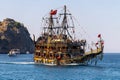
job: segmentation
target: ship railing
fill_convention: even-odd
[[[36,52],[40,52],[40,50],[36,50]]]
[[[103,50],[100,48],[97,49],[86,52],[85,51],[85,55],[93,54],[97,54]]]

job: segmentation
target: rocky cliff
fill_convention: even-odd
[[[8,18],[6,19],[5,19],[1,22],[0,23],[0,53],[7,53],[12,49],[20,49],[21,53],[26,53],[28,51],[31,53],[35,52],[34,51],[34,44],[31,38],[30,39],[30,35],[26,27],[24,27],[24,25],[20,23],[15,21],[15,20]]]

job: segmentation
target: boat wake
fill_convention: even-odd
[[[30,62],[12,62],[0,61],[0,64],[14,64],[27,65],[38,64],[40,63]],[[80,65],[84,65],[86,64],[81,64],[74,63],[70,64],[65,64],[62,66],[75,66]],[[54,66],[58,66],[55,64],[39,64],[41,65]]]
[[[35,64],[34,62],[0,62],[0,64],[21,64],[26,65],[24,64],[28,65]]]

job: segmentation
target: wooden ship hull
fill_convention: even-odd
[[[56,49],[47,52],[47,49],[37,49],[35,53],[34,58],[35,63],[38,63],[48,65],[86,65],[90,62],[91,63],[95,63],[95,66],[97,62],[95,61],[102,60],[103,56],[103,48],[98,48],[98,49],[84,53],[81,53],[79,49],[77,50],[74,50],[70,52],[66,52],[69,50],[65,49],[60,50],[62,51],[54,50]],[[37,48],[44,47],[41,45],[37,45]],[[80,53],[75,54],[75,51],[77,52],[77,51]],[[47,53],[49,54],[46,54]]]
[[[85,65],[89,63],[93,63],[93,61],[95,65],[96,64],[98,60],[102,60],[103,56],[103,50],[104,46],[103,41],[101,37],[101,34],[98,35],[99,41],[93,45],[97,48],[93,49],[91,48],[87,51],[86,52],[87,40],[84,39],[78,40],[73,39],[73,35],[72,37],[68,29],[71,28],[73,29],[74,27],[73,25],[72,27],[67,24],[68,20],[67,18],[68,16],[66,15],[71,15],[71,13],[67,13],[67,10],[65,5],[64,8],[64,13],[59,15],[63,15],[63,20],[61,20],[61,24],[58,26],[55,25],[55,20],[57,20],[59,19],[54,17],[58,11],[56,10],[51,10],[49,17],[50,18],[44,18],[45,22],[48,22],[45,24],[49,24],[43,27],[43,34],[39,37],[37,41],[35,41],[35,48],[34,59],[35,63],[39,64],[50,65]],[[60,20],[59,22],[56,23],[60,23]]]

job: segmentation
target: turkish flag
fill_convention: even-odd
[[[104,42],[104,41],[102,41],[101,43],[103,46]]]
[[[52,15],[56,15],[57,11],[58,10],[51,10],[50,14]]]
[[[98,45],[98,43],[94,44],[97,45]]]
[[[101,36],[101,34],[99,34],[98,37],[99,39]]]

